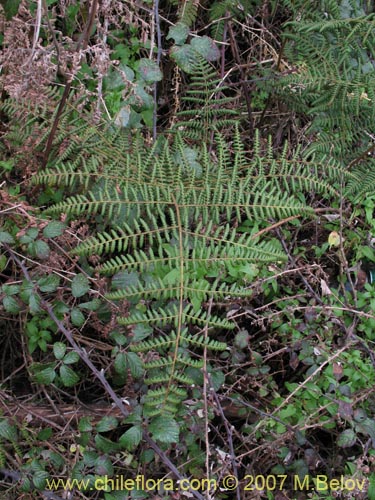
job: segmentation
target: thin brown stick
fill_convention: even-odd
[[[54,138],[55,137],[59,121],[66,104],[67,99],[69,95],[74,77],[74,75],[71,75],[65,86],[64,91],[57,110],[47,142],[43,157],[42,166],[44,169],[47,164],[51,150]],[[84,32],[78,41],[75,50],[78,54],[82,48],[83,52],[87,48],[91,29],[93,25],[98,5],[98,0],[93,0],[88,21],[87,20],[86,26]],[[82,59],[82,54],[80,59]]]

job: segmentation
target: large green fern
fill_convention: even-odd
[[[46,213],[56,215],[63,213],[71,217],[87,217],[95,215],[105,229],[79,244],[73,253],[84,256],[105,255],[97,270],[103,274],[116,277],[114,283],[124,282],[131,274],[133,282],[116,288],[107,296],[112,301],[127,299],[133,306],[128,317],[118,317],[118,323],[127,326],[142,324],[151,325],[148,339],[130,346],[137,353],[154,352],[151,362],[145,359],[145,368],[150,372],[146,380],[153,388],[146,398],[144,411],[151,416],[178,411],[178,402],[187,396],[186,387],[195,381],[191,374],[200,370],[202,349],[223,350],[226,345],[217,340],[214,332],[233,329],[233,324],[218,313],[206,309],[209,301],[222,302],[229,298],[251,296],[251,291],[245,288],[245,280],[233,284],[230,279],[231,268],[242,268],[245,276],[251,265],[255,267],[265,262],[281,262],[286,258],[275,242],[259,241],[250,233],[244,232],[241,224],[246,221],[287,218],[292,215],[309,215],[312,210],[299,200],[298,193],[303,191],[332,192],[332,185],[338,171],[333,163],[301,163],[297,153],[291,160],[284,155],[275,160],[270,149],[262,156],[260,141],[256,139],[256,147],[251,159],[246,157],[237,127],[231,151],[221,135],[217,134],[214,145],[215,155],[209,153],[204,143],[191,161],[192,149],[178,133],[169,142],[162,138],[150,149],[145,145],[132,151],[125,151],[118,162],[118,149],[114,149],[116,160],[93,171],[91,162],[87,161],[78,168],[68,161],[48,170],[36,178],[36,182],[73,187],[76,192],[80,185],[83,191],[47,209]],[[114,144],[109,137],[107,144]],[[208,336],[202,333],[207,328]]]

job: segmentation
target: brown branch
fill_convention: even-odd
[[[51,150],[54,138],[55,137],[59,121],[66,104],[67,99],[69,95],[74,77],[74,75],[71,75],[65,86],[64,91],[57,110],[47,142],[43,157],[42,163],[42,167],[45,168],[47,164]],[[76,47],[75,52],[79,53],[82,48],[83,52],[87,48],[91,30],[93,25],[97,9],[98,4],[98,0],[93,0],[88,21],[87,20],[86,26],[84,32],[78,41]],[[80,61],[81,61],[83,56],[81,54]]]

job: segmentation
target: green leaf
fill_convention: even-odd
[[[92,423],[91,425],[90,417],[82,417],[79,421],[78,426],[78,430],[81,432],[90,432],[93,428]]]
[[[6,243],[10,244],[14,243],[14,239],[11,234],[5,231],[0,231],[0,243]]]
[[[68,366],[64,364],[60,366],[59,373],[64,386],[68,387],[72,387],[79,382],[80,378],[77,373]]]
[[[25,475],[19,480],[20,490],[23,492],[30,492],[31,490],[32,485],[33,487],[31,480]]]
[[[244,329],[239,331],[236,335],[234,340],[234,344],[237,348],[242,350],[249,347],[249,344],[250,336],[247,330]]]
[[[79,361],[80,357],[78,353],[75,351],[71,351],[67,353],[63,359],[63,363],[66,364],[73,364]]]
[[[6,269],[8,261],[7,256],[4,254],[0,254],[0,272],[4,271]]]
[[[186,40],[188,36],[189,32],[189,27],[185,24],[181,22],[179,22],[174,26],[172,26],[169,30],[168,36],[167,36],[166,40],[172,39],[175,41],[176,45],[183,45]]]
[[[369,500],[375,500],[375,473],[372,473],[369,478],[369,484],[367,494]]]
[[[84,295],[88,292],[90,288],[88,279],[84,274],[80,273],[73,278],[71,287],[72,291],[72,295],[76,298],[78,298]]]
[[[152,434],[154,439],[163,443],[177,443],[179,440],[179,424],[171,417],[162,415],[157,417],[151,422],[149,426],[149,430]]]
[[[38,258],[42,259],[46,259],[48,258],[50,253],[50,249],[47,243],[41,240],[36,240],[33,245],[33,252]]]
[[[37,435],[37,439],[43,441],[47,441],[52,437],[53,433],[52,429],[49,427],[42,429]]]
[[[121,375],[125,375],[127,371],[127,364],[126,357],[125,353],[121,352],[119,352],[116,356],[116,357],[114,361],[114,368],[117,373]]]
[[[34,374],[34,381],[40,384],[49,384],[53,382],[56,376],[56,373],[54,369],[54,366],[48,366],[45,368],[40,370],[39,368]]]
[[[77,327],[81,327],[83,325],[85,321],[85,317],[83,313],[77,308],[73,308],[71,311],[71,321],[73,325]]]
[[[7,296],[3,298],[3,304],[5,311],[10,313],[13,314],[17,314],[21,309],[21,308],[18,302],[15,298],[10,296]]]
[[[145,58],[143,58],[139,61],[138,70],[142,79],[147,83],[153,83],[162,80],[162,74],[159,67],[156,62]]]
[[[197,37],[192,39],[191,44],[192,48],[205,58],[208,61],[213,61],[218,60],[220,56],[220,52],[214,41],[210,38],[206,36],[201,37]]]
[[[98,432],[107,432],[114,429],[118,427],[118,422],[116,418],[111,416],[105,416],[100,420],[96,426],[97,433]]]
[[[115,342],[117,345],[122,346],[128,343],[128,340],[124,334],[118,331],[112,331],[109,336],[111,340]]]
[[[47,351],[47,342],[44,338],[40,338],[37,342],[37,344],[43,353]]]
[[[142,431],[140,426],[133,426],[120,436],[119,440],[119,444],[124,448],[129,451],[133,450],[138,446],[141,441],[142,437]]]
[[[44,489],[46,484],[46,480],[48,479],[50,475],[47,471],[41,470],[37,470],[33,475],[32,479],[35,487],[40,490]]]
[[[20,286],[18,285],[3,285],[1,288],[2,292],[7,296],[15,295],[19,293],[20,289]]]
[[[56,275],[55,274],[51,274],[51,275],[41,278],[37,281],[40,290],[43,292],[52,292],[56,291],[58,287],[60,282],[60,278]]]
[[[210,372],[211,380],[212,384],[216,392],[217,391],[218,391],[225,381],[225,376],[223,372],[219,370],[216,370],[211,373]]]
[[[63,222],[59,221],[51,221],[43,230],[43,234],[45,238],[54,238],[59,236],[63,233],[66,226]]]
[[[114,122],[116,126],[125,128],[128,125],[131,113],[131,110],[130,105],[125,105],[121,107],[121,108],[118,112],[114,120]]]
[[[96,449],[105,453],[110,453],[118,450],[120,447],[118,443],[115,443],[101,435],[102,434],[97,434],[95,437],[95,441]]]
[[[375,440],[375,422],[373,419],[367,418],[362,421],[358,423],[356,423],[355,428],[356,431],[360,433],[370,437],[371,439]]]
[[[78,307],[81,309],[87,310],[94,311],[98,309],[102,303],[100,299],[96,298],[95,298],[91,301],[79,304]]]
[[[114,471],[114,469],[111,460],[107,457],[109,456],[99,456],[96,461],[95,466],[95,472],[100,475],[106,476],[112,476]]]
[[[27,244],[31,243],[37,238],[39,231],[38,229],[34,227],[35,228],[29,228],[24,235],[20,236],[19,241],[23,244]]]
[[[34,293],[32,293],[29,298],[29,304],[30,312],[33,314],[35,314],[41,311],[40,302],[41,299],[40,298],[38,294]]]
[[[190,74],[194,72],[197,58],[197,56],[191,46],[187,44],[180,46],[173,46],[171,50],[171,56],[175,61],[178,66],[185,72]]]
[[[135,325],[133,329],[133,342],[139,342],[143,340],[153,333],[153,330],[149,325],[140,323],[140,324]]]
[[[356,433],[352,429],[348,429],[344,431],[338,436],[337,443],[341,448],[347,448],[352,447],[356,443],[357,439]]]
[[[17,434],[17,428],[9,423],[7,419],[2,419],[0,422],[0,436],[5,439],[11,442],[17,442],[18,437]]]
[[[56,359],[60,360],[64,357],[67,348],[65,344],[61,342],[55,342],[53,346],[53,351]]]
[[[127,352],[125,356],[126,356],[126,361],[127,365],[130,370],[131,374],[134,378],[138,378],[142,376],[143,372],[143,364],[141,360],[137,354],[133,352]]]

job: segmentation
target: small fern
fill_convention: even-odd
[[[197,0],[168,0],[171,4],[178,7],[178,14],[177,12],[178,21],[190,27],[192,26],[196,19],[200,2]]]

